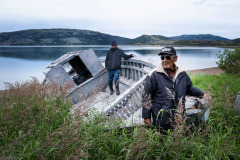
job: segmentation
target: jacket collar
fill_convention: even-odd
[[[175,64],[176,66],[176,72],[174,76],[173,77],[173,81],[174,83],[176,79],[180,73],[184,72],[184,70],[179,67]],[[156,67],[156,72],[163,73],[168,76],[168,75],[164,69],[161,63],[157,65],[159,66]]]

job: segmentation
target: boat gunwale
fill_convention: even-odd
[[[108,113],[112,112],[113,108],[114,110],[117,105],[121,103],[121,101],[128,97],[131,93],[132,95],[132,92],[138,88],[138,87],[142,85],[147,75],[144,75],[143,77],[139,79],[135,84],[134,82],[134,85],[130,87],[130,88],[125,91],[124,92],[121,96],[121,97],[118,98],[108,106],[112,106],[110,107],[105,111],[104,112],[105,115],[108,115]]]

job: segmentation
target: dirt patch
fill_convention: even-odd
[[[187,73],[194,74],[205,74],[218,75],[224,72],[223,70],[222,70],[218,67],[211,67],[213,68],[208,68],[193,70],[188,70]]]

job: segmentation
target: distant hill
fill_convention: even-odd
[[[39,29],[37,30],[25,30],[21,31],[11,32],[0,33],[0,45],[110,45],[112,41],[113,40],[117,41],[117,43],[121,45],[139,44],[150,44],[148,45],[155,44],[173,44],[174,40],[170,39],[170,38],[158,35],[143,35],[134,39],[131,39],[107,34],[88,30],[66,29]]]
[[[232,41],[235,45],[239,45],[240,47],[240,38],[236,38],[238,39],[233,39]]]
[[[186,35],[171,37],[167,37],[159,35],[143,35],[134,39],[127,38],[93,31],[88,30],[68,29],[33,29],[31,30],[26,30],[11,32],[0,33],[0,45],[60,45],[110,45],[112,40],[116,40],[119,45],[160,45],[197,46],[227,46],[240,45],[239,39],[231,40],[222,37],[209,34],[190,35]]]
[[[167,37],[159,35],[143,35],[141,36],[131,40],[131,44],[153,44],[153,45],[161,44],[165,45],[163,44],[169,45],[174,43],[175,41]]]
[[[229,46],[233,46],[235,45],[232,41],[228,41],[212,40],[178,40],[172,45],[185,46],[220,46],[224,47],[225,45],[225,47]]]
[[[212,40],[227,41],[231,41],[231,40],[226,38],[214,35],[208,34],[200,34],[196,35],[185,35],[170,37],[171,39],[178,40]]]
[[[0,45],[102,45],[111,44],[111,41],[114,40],[118,42],[120,44],[129,44],[130,39],[126,38],[102,33],[88,30],[66,29],[40,29],[36,30],[26,30],[13,32],[5,33],[0,33]]]

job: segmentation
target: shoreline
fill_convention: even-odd
[[[186,70],[187,73],[194,74],[203,74],[214,75],[218,75],[224,72],[223,70],[218,67],[213,67],[209,68],[198,69],[192,70]]]
[[[210,68],[197,69],[191,70],[187,70],[185,71],[189,74],[201,74],[214,75],[218,75],[224,72],[223,70],[222,70],[218,67],[212,67]],[[5,90],[6,89],[1,89],[0,87],[0,92]]]

